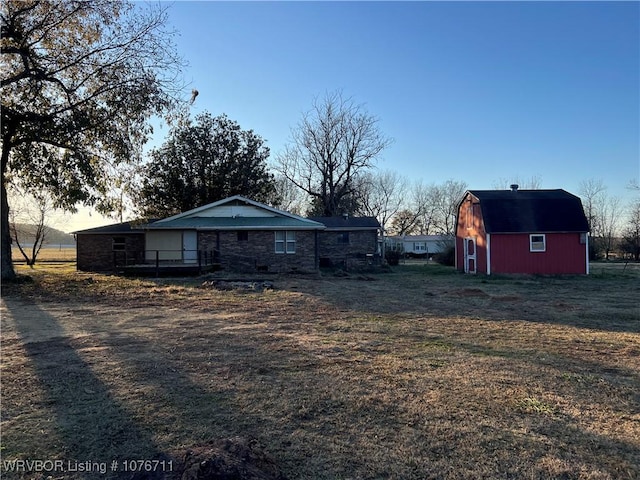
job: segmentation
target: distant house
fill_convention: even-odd
[[[456,230],[456,268],[466,273],[503,274],[589,274],[588,251],[588,224],[579,198],[563,190],[519,190],[517,185],[513,185],[511,190],[468,190],[459,203]]]
[[[375,217],[353,217],[345,215],[344,216],[322,217],[310,217],[310,220],[323,224],[326,228],[319,232],[319,264],[323,267],[339,266],[347,268],[373,262],[380,258],[381,251],[380,240],[381,225]]]
[[[402,236],[391,236],[385,237],[385,245],[386,249],[400,251],[411,257],[422,257],[431,258],[433,255],[444,252],[449,245],[453,245],[454,239],[452,236],[442,235],[406,235]]]
[[[357,219],[339,220],[327,219],[323,222],[307,219],[237,195],[166,218],[146,223],[124,223],[75,232],[77,243],[77,269],[85,271],[119,271],[136,274],[163,273],[195,273],[218,268],[243,271],[287,272],[294,271],[317,271],[321,258],[343,259],[375,252],[377,247],[377,229],[367,220]]]

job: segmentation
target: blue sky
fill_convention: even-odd
[[[450,178],[465,181],[472,189],[492,188],[499,179],[539,177],[543,188],[563,188],[576,194],[580,181],[591,178],[602,179],[612,195],[631,197],[625,185],[640,174],[640,2],[186,2],[170,3],[169,22],[179,33],[176,44],[189,65],[184,76],[200,93],[193,108],[193,114],[206,110],[215,115],[224,113],[266,139],[273,158],[289,140],[291,130],[316,97],[339,89],[379,119],[379,128],[395,142],[384,152],[378,166],[427,183],[440,183]],[[157,128],[154,144],[161,144],[168,130]]]

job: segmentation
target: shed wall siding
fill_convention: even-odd
[[[530,252],[529,233],[522,234],[492,234],[491,239],[491,251],[492,273],[559,274],[586,274],[586,245],[580,244],[580,233],[546,233],[546,252]]]
[[[477,199],[468,193],[459,207],[456,235],[456,266],[459,271],[464,271],[464,249],[463,240],[466,238],[474,238],[476,245],[476,273],[487,273],[487,246],[486,235],[482,218],[481,207]]]

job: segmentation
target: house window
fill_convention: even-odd
[[[126,241],[125,237],[114,237],[112,243],[112,250],[115,251],[122,251],[126,249]]]
[[[339,244],[348,244],[350,243],[349,236],[349,232],[345,232],[341,233],[338,233],[337,242]]]
[[[248,241],[248,232],[246,231],[238,231],[237,234],[237,241],[240,242],[244,241]]]
[[[546,252],[546,238],[544,234],[531,234],[530,237],[530,252]]]
[[[275,231],[275,253],[281,253],[294,254],[296,249],[296,241],[295,232],[291,231]]]

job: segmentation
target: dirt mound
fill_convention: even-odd
[[[204,446],[191,449],[185,455],[183,472],[180,480],[286,480],[274,460],[265,452],[263,447],[255,440],[248,440],[241,438],[230,438],[216,441]]]
[[[450,292],[450,294],[454,296],[467,297],[489,297],[489,294],[478,288],[466,288]]]
[[[201,286],[227,291],[246,291],[261,292],[261,291],[274,289],[274,286],[272,282],[260,280],[253,281],[217,280],[208,280],[203,282]]]

